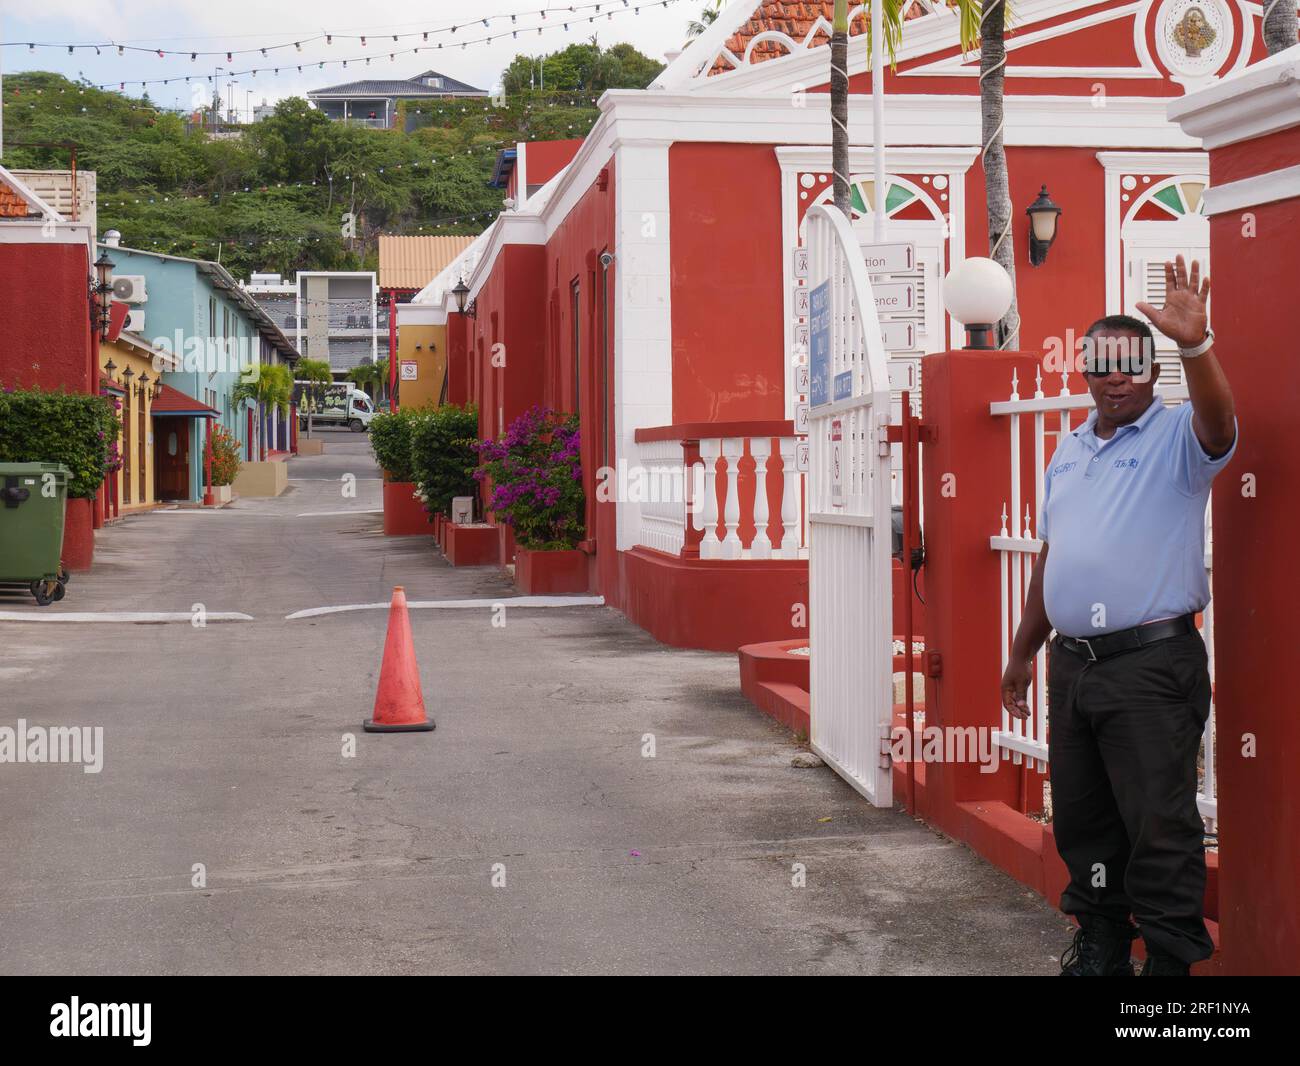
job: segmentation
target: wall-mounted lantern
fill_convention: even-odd
[[[104,250],[94,264],[96,282],[92,291],[92,324],[101,339],[107,339],[110,329],[110,313],[112,286],[111,281],[115,264]]]
[[[1050,247],[1056,238],[1062,209],[1050,199],[1045,183],[1035,202],[1026,209],[1031,221],[1030,232],[1030,263],[1037,268],[1045,262]]]
[[[462,276],[451,292],[455,296],[458,312],[471,318],[476,318],[476,300],[469,300],[467,305],[470,290]]]

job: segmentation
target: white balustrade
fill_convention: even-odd
[[[698,438],[698,457],[688,469],[686,459],[696,438],[675,438],[638,442],[639,470],[630,469],[625,479],[629,485],[643,484],[639,505],[641,518],[639,544],[675,555],[692,555],[690,548],[698,538],[698,557],[713,560],[807,559],[807,547],[802,541],[804,493],[803,476],[795,470],[795,438],[791,436],[722,436]],[[772,502],[779,498],[779,516],[773,513]],[[753,480],[747,475],[753,462]]]
[[[1046,466],[1061,436],[1070,432],[1073,412],[1087,413],[1093,406],[1090,394],[1070,394],[1065,373],[1057,396],[1044,396],[1040,371],[1032,399],[1020,398],[1018,377],[1013,373],[1010,398],[990,404],[990,414],[1009,418],[1010,501],[1002,501],[998,533],[990,538],[991,549],[999,553],[1001,568],[1001,647],[1003,668],[1009,657],[1010,643],[1019,625],[1032,571],[1043,543],[1036,535],[1040,520]],[[1034,682],[1027,695],[1030,712],[1025,720],[1014,720],[1002,709],[1001,727],[994,738],[1004,757],[1017,765],[1028,760],[1036,770],[1046,771],[1048,759],[1048,726],[1046,688],[1046,648],[1034,658]],[[1214,759],[1215,716],[1213,703],[1203,736],[1203,778],[1198,794],[1198,809],[1212,832],[1217,823]],[[1033,478],[1032,501],[1022,500],[1021,457],[1022,418],[1032,415]],[[1210,676],[1214,677],[1212,604],[1203,614],[1202,634],[1210,654]],[[1185,386],[1156,389],[1156,394],[1167,404],[1180,404],[1188,398]],[[1212,579],[1212,548],[1207,507],[1205,566]],[[1057,415],[1052,430],[1047,428],[1050,415]]]

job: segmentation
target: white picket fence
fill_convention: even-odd
[[[1009,430],[1010,499],[1002,504],[997,533],[990,537],[990,548],[999,554],[1001,579],[1000,625],[1002,666],[1008,661],[1011,642],[1019,625],[1032,570],[1043,543],[1035,536],[1043,497],[1045,467],[1061,435],[1071,432],[1071,415],[1091,410],[1093,403],[1089,393],[1070,394],[1067,375],[1061,375],[1061,387],[1056,396],[1044,396],[1041,368],[1036,376],[1033,397],[1021,398],[1019,378],[1013,373],[1009,400],[990,403],[990,415],[1007,417]],[[1038,771],[1045,771],[1048,763],[1046,648],[1035,657],[1033,680],[1028,696],[1030,715],[1024,720],[1015,719],[1001,708],[1001,728],[994,735],[1003,757],[1018,765],[1027,760]],[[1215,716],[1213,702],[1202,740],[1203,774],[1197,805],[1211,832],[1217,827],[1215,764]],[[1033,486],[1027,494],[1021,483],[1023,420],[1032,420]],[[1210,677],[1214,678],[1213,615],[1212,606],[1204,612],[1202,634],[1210,653]],[[1186,387],[1157,388],[1156,393],[1166,404],[1179,404],[1187,399]],[[1212,547],[1207,506],[1205,565],[1212,579]]]

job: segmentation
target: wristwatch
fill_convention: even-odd
[[[1190,348],[1179,347],[1179,354],[1182,359],[1191,359],[1198,358],[1203,355],[1213,347],[1215,339],[1215,335],[1212,329],[1207,327],[1206,335],[1203,341],[1194,347]]]

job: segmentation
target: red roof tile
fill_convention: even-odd
[[[170,415],[200,417],[219,417],[219,412],[179,390],[169,385],[164,384],[160,395],[152,402],[151,413],[155,415]]]
[[[6,182],[0,180],[0,218],[14,218],[23,219],[31,217],[40,217],[40,213],[31,208],[26,199],[20,195]]]
[[[725,42],[725,48],[742,61],[749,41],[761,33],[775,31],[786,34],[800,45],[821,16],[829,23],[833,20],[834,0],[816,0],[810,3],[803,0],[766,0],[755,12],[753,17]],[[778,41],[766,40],[755,45],[750,61],[756,63],[790,54]],[[864,11],[857,17],[852,18],[849,27],[850,38],[866,32],[868,12]],[[907,21],[922,17],[930,13],[926,6],[917,2],[904,13]],[[719,59],[710,72],[714,74],[733,69],[727,61]],[[829,43],[829,32],[823,31],[814,39],[813,44]],[[857,2],[850,2],[851,11],[857,6]]]

